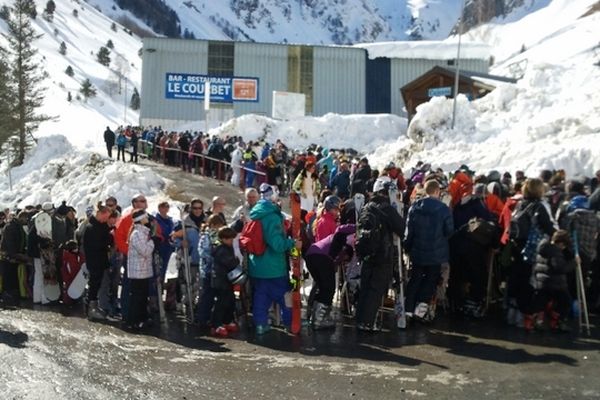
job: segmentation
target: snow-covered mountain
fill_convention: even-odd
[[[131,0],[90,0],[91,4],[97,5],[108,15],[118,18],[136,16],[131,21],[162,34],[170,35],[163,29],[156,29],[165,13],[152,13],[147,10],[152,7],[161,8],[167,5],[178,17],[176,21],[172,20],[170,13],[166,13],[170,22],[167,29],[171,32],[178,23],[181,36],[208,39],[227,39],[263,42],[322,44],[351,44],[363,42],[416,39],[442,39],[448,36],[456,22],[460,11],[461,0],[290,0],[238,0],[234,1],[188,0],[141,1]]]

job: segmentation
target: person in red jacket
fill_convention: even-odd
[[[329,195],[324,201],[323,208],[320,215],[315,222],[315,243],[327,237],[335,232],[337,228],[341,202],[340,198],[334,195]]]

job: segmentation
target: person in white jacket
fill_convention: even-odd
[[[133,223],[129,238],[127,270],[128,277],[130,281],[130,303],[127,318],[126,328],[137,331],[143,328],[148,318],[147,313],[149,281],[153,275],[152,255],[154,250],[154,243],[151,237],[151,231],[149,227],[149,217],[145,210],[139,209],[132,212]]]
[[[232,169],[231,184],[234,186],[239,186],[240,184],[241,173],[242,165],[242,158],[243,154],[241,149],[240,149],[239,145],[236,145],[235,150],[231,154],[231,161]]]

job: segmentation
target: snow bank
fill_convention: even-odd
[[[3,178],[0,182],[0,204],[7,207],[33,205],[52,200],[57,207],[63,199],[76,208],[78,215],[83,215],[87,206],[93,205],[111,195],[115,196],[121,205],[128,206],[131,198],[138,193],[143,193],[152,199],[164,196],[162,191],[166,185],[165,181],[150,169],[133,164],[117,162],[104,158],[97,153],[86,151],[76,151],[64,136],[57,135],[40,138],[37,145],[31,152],[22,166],[15,168],[11,171],[13,179],[13,190],[10,190],[8,180]]]
[[[451,129],[452,111],[452,100],[438,97],[418,107],[416,115],[411,122],[407,135],[398,139],[394,145],[382,147],[374,151],[370,158],[376,166],[381,166],[392,160],[406,167],[412,166],[419,160],[424,160],[450,171],[465,163],[477,171],[486,172],[492,169],[512,171],[522,169],[531,175],[536,175],[544,168],[554,169],[563,168],[569,175],[580,174],[592,175],[594,171],[600,168],[600,122],[600,69],[593,64],[593,53],[587,53],[573,60],[571,65],[536,64],[529,67],[523,79],[516,84],[501,84],[485,98],[471,102],[461,95],[457,100],[457,117],[455,130]]]
[[[358,44],[354,46],[367,50],[369,59],[373,59],[383,57],[405,59],[419,59],[440,60],[455,59],[457,55],[457,43],[456,39],[448,39],[444,41],[439,41],[385,42],[362,44]],[[461,42],[461,58],[468,59],[481,59],[488,60],[491,54],[491,47],[485,43],[467,42]]]
[[[242,136],[245,141],[265,140],[273,144],[278,139],[292,148],[304,148],[313,143],[329,148],[352,148],[360,152],[370,152],[395,140],[406,131],[407,119],[387,114],[359,115],[342,115],[329,113],[321,117],[305,117],[285,121],[275,120],[267,117],[256,115],[245,115],[231,120],[219,128],[211,130],[210,133],[222,137],[227,136]]]

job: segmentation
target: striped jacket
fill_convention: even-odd
[[[134,224],[134,227],[129,237],[129,241],[127,267],[128,278],[133,279],[142,279],[151,278],[153,274],[152,256],[154,248],[154,243],[151,239],[150,234],[150,229],[143,225],[139,224]]]

